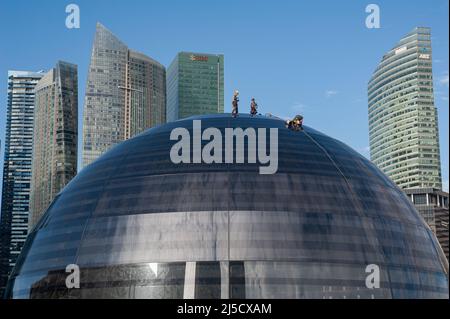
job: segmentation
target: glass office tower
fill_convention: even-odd
[[[431,29],[418,27],[401,39],[397,45],[383,56],[382,60],[376,69],[368,85],[368,105],[371,160],[401,188],[442,188],[437,111],[434,105],[432,67]]]
[[[87,165],[114,145],[154,125],[164,123],[166,114],[165,89],[166,82],[165,67],[154,60],[140,53],[131,50],[113,34],[98,22],[92,51],[85,96],[83,122],[83,166]]]
[[[28,239],[9,282],[6,296],[11,298],[327,298],[448,298],[448,262],[436,238],[404,193],[370,161],[341,142],[305,126],[303,131],[295,132],[285,127],[285,121],[273,117],[241,115],[234,120],[230,114],[214,114],[183,119],[153,128],[116,146],[80,172],[55,199]],[[234,149],[233,158],[240,159],[238,148],[243,147],[247,158],[247,150],[260,153],[261,142],[255,147],[250,147],[250,137],[234,143],[235,149],[222,143],[213,151],[222,154],[222,162],[172,163],[170,152],[176,142],[169,137],[175,128],[193,136],[194,120],[201,121],[201,128],[216,128],[214,138],[222,140],[226,129],[258,130],[258,139],[267,143],[260,130],[278,129],[278,171],[274,174],[260,174],[261,163],[246,160],[242,163],[222,163],[227,150]],[[70,264],[78,264],[80,288],[66,287],[66,267]],[[379,289],[367,286],[366,281],[375,264],[379,270]],[[198,144],[205,149],[209,139]],[[275,154],[271,145],[270,154]]]
[[[211,54],[184,52],[179,52],[169,67],[167,73],[167,121],[169,122],[189,116],[224,112],[224,56]]]
[[[15,263],[25,241],[28,230],[29,204],[32,158],[34,107],[34,88],[44,74],[40,72],[16,71],[8,71],[8,80],[6,124],[6,130],[3,176],[2,201],[0,227],[0,295],[4,290],[8,276]]]
[[[146,130],[146,129],[166,122],[166,80],[165,67],[154,60],[138,52],[129,50],[127,69],[127,77],[125,107],[125,112],[126,116],[125,125],[125,138],[127,139]]]
[[[56,195],[77,173],[78,105],[78,83],[77,66],[66,62],[59,61],[54,68],[47,73],[38,83],[35,88],[34,134],[32,172],[30,199],[30,207],[29,230],[33,227]]]

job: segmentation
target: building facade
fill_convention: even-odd
[[[429,188],[418,188],[416,189],[407,189],[405,192],[435,234],[448,260],[449,258],[449,230],[448,226],[449,222],[449,197],[448,193],[437,189]]]
[[[401,188],[442,188],[437,111],[434,105],[432,63],[431,33],[429,28],[418,27],[401,39],[397,45],[384,55],[368,84],[368,98],[369,132],[371,160]]]
[[[10,272],[15,263],[27,236],[28,228],[31,173],[34,117],[34,88],[44,74],[40,72],[16,71],[8,71],[7,107],[4,152],[3,180],[0,231],[0,297],[3,292]]]
[[[55,196],[77,173],[78,104],[78,81],[77,66],[66,62],[59,61],[54,68],[44,75],[35,88],[34,128],[32,172],[30,198],[30,208],[29,229],[33,228]]]
[[[179,52],[169,67],[167,73],[167,120],[168,122],[189,116],[224,112],[224,56],[212,54],[184,52]]]
[[[120,40],[102,25],[98,22],[92,50],[84,103],[83,128],[83,166],[87,165],[111,147],[128,138],[154,125],[165,123],[166,109],[166,80],[165,67],[154,60],[140,53],[131,50]]]
[[[192,117],[153,128],[118,145],[80,172],[55,199],[28,238],[9,281],[6,297],[11,298],[234,298],[310,298],[314,299],[345,298],[448,298],[448,262],[435,236],[406,195],[369,160],[340,141],[306,126],[303,131],[295,132],[286,128],[285,121],[274,117],[242,115],[232,121],[230,114],[216,114]],[[231,164],[223,161],[228,143],[216,143],[214,154],[221,153],[222,161],[175,163],[169,155],[177,141],[170,140],[175,127],[192,136],[198,120],[204,132],[213,126],[216,130],[215,139],[219,140],[228,131],[255,130],[253,137],[237,139],[231,155],[238,162],[240,149],[266,154],[265,143],[254,142],[264,130],[278,130],[277,171],[273,174],[260,174],[261,163],[248,160]],[[80,289],[68,289],[66,285],[66,267],[69,263],[79,265]],[[367,285],[368,272],[374,272],[374,265],[379,267],[379,289]],[[211,141],[202,140],[203,151]]]

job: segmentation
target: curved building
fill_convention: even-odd
[[[234,120],[229,113],[191,117],[153,128],[116,146],[80,172],[56,198],[29,236],[10,278],[6,297],[11,298],[342,298],[448,298],[448,263],[435,237],[403,192],[368,160],[344,144],[309,127],[299,132],[288,130],[283,120],[273,117],[241,115]],[[184,132],[192,138],[193,149],[204,146],[201,158],[186,156],[187,162],[175,164],[170,154],[177,141],[171,138],[172,132]],[[195,139],[198,122],[202,129],[211,128],[215,140],[225,135],[225,143],[218,143],[214,152],[224,156],[232,149],[233,163],[220,161],[220,157],[210,164],[206,163],[208,141]],[[266,155],[277,153],[277,169],[275,174],[260,174],[260,163],[250,163],[248,153],[255,151],[252,130],[258,133],[258,161]],[[239,128],[246,134],[244,148],[247,160],[241,161],[238,139],[230,149],[225,132]],[[277,132],[277,141],[263,137],[264,128]],[[259,147],[270,140],[271,149],[267,154],[260,154]],[[74,287],[79,277],[80,288],[67,288],[66,282],[70,274],[69,287]],[[203,138],[208,138],[207,130],[202,130]]]
[[[433,88],[431,38],[430,29],[419,27],[408,34],[392,49],[384,55],[368,84],[368,105],[371,160],[389,177],[401,188],[442,188],[437,111],[434,105]]]

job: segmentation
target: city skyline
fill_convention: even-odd
[[[332,2],[328,1],[239,2],[235,0],[213,4],[201,0],[160,2],[105,0],[60,3],[44,0],[40,3],[0,4],[0,21],[15,28],[0,28],[0,134],[1,196],[0,229],[0,297],[8,298],[274,298],[353,298],[448,298],[449,76],[449,0],[438,0],[428,7],[417,0]],[[270,154],[264,134],[270,127]],[[145,286],[135,282],[146,278]]]
[[[80,0],[82,25],[80,30],[69,30],[64,27],[64,6],[43,5],[35,10],[46,10],[56,20],[48,22],[52,29],[57,25],[62,29],[56,31],[61,46],[44,58],[40,52],[34,62],[23,58],[28,56],[25,51],[17,54],[17,58],[1,59],[0,70],[5,69],[4,61],[11,61],[7,69],[15,68],[28,69],[38,69],[45,68],[48,58],[54,55],[78,63],[80,71],[80,84],[79,105],[83,105],[84,87],[95,24],[100,21],[115,31],[127,44],[151,55],[167,66],[176,52],[185,50],[215,52],[227,55],[225,86],[225,111],[230,111],[231,93],[235,88],[241,91],[241,112],[247,112],[247,100],[254,95],[259,103],[261,112],[268,112],[284,117],[303,112],[307,124],[340,138],[368,158],[368,140],[366,124],[367,114],[367,102],[364,97],[366,85],[371,73],[385,51],[389,50],[396,41],[413,27],[419,25],[431,25],[433,34],[435,96],[440,119],[441,151],[444,184],[448,185],[448,73],[446,81],[445,75],[448,65],[447,31],[443,27],[449,19],[433,19],[445,10],[437,9],[418,10],[419,6],[403,8],[401,4],[393,5],[384,2],[380,3],[382,19],[381,30],[371,30],[364,28],[365,3],[361,2],[356,5],[340,5],[335,8],[341,13],[347,11],[357,17],[337,27],[338,15],[320,19],[316,22],[305,19],[312,27],[325,21],[327,25],[318,30],[316,40],[301,32],[303,44],[308,43],[308,50],[290,50],[292,43],[286,40],[291,33],[275,35],[277,30],[285,30],[286,25],[282,22],[271,31],[258,22],[248,31],[236,32],[236,25],[243,26],[245,15],[250,13],[248,5],[238,6],[241,10],[231,20],[235,22],[233,27],[225,32],[226,24],[224,19],[219,29],[213,28],[205,36],[195,36],[190,42],[177,37],[172,39],[166,35],[175,35],[173,31],[155,28],[147,29],[164,31],[161,35],[153,31],[148,35],[158,40],[165,35],[165,42],[156,47],[139,37],[146,32],[131,32],[133,25],[119,25],[114,18],[123,9],[117,4],[105,12],[101,12],[94,18],[87,14],[90,10],[94,11],[101,3],[92,5]],[[298,15],[298,22],[304,15],[305,9],[314,10],[314,4],[300,5],[287,4],[282,8],[273,9],[268,5],[254,5],[259,17],[279,16],[281,11],[289,16]],[[336,74],[335,60],[345,61],[340,67],[349,67],[349,62],[356,62],[350,74],[347,70],[345,81],[339,81],[332,77],[323,84],[319,81],[320,76]],[[262,40],[255,31],[256,25],[266,32],[272,41],[270,46],[279,46],[282,59],[273,56],[274,50],[261,51],[270,41],[260,44],[250,40],[249,34],[255,36],[254,40]],[[326,36],[331,26],[344,30],[354,26],[355,30],[337,42],[332,37],[327,38],[330,42],[326,47],[317,42],[321,36]],[[311,60],[321,63],[326,71],[321,70],[315,75],[304,62]],[[351,35],[356,39],[334,49],[331,59],[324,50],[347,39]],[[395,15],[406,10],[412,18],[407,23],[395,20]],[[368,47],[357,61],[353,61],[351,51],[362,46]],[[211,36],[218,31],[225,39],[223,46]],[[265,73],[272,75],[266,79],[260,74],[259,65],[264,65]],[[283,60],[290,60],[291,68],[281,68]],[[280,75],[284,75],[286,80],[283,86],[277,83]],[[1,115],[0,128],[4,130],[4,119]],[[295,24],[294,31],[299,31],[302,24]],[[333,121],[339,113],[343,121]],[[144,27],[154,25],[141,21]],[[294,51],[301,59],[293,59]],[[334,8],[334,4],[327,3],[327,8]],[[349,61],[342,60],[343,52]],[[347,121],[356,117],[358,121]],[[305,80],[308,79],[308,85],[303,85]],[[442,1],[441,7],[448,4]],[[77,57],[69,59],[66,55]],[[361,65],[365,71],[360,72]],[[189,26],[186,31],[193,29]]]

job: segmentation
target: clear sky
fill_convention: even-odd
[[[225,111],[230,113],[232,91],[238,88],[241,94],[241,112],[245,111],[251,97],[255,96],[262,112],[287,117],[300,113],[305,116],[305,124],[343,141],[368,157],[367,82],[385,52],[392,48],[401,38],[416,26],[432,27],[433,64],[435,97],[435,103],[438,108],[443,179],[447,189],[449,176],[449,41],[449,5],[447,0],[398,0],[394,1],[360,0],[269,1],[257,0],[191,0],[165,1],[143,0],[74,0],[70,1],[56,0],[22,1],[0,0],[0,136],[2,140],[1,167],[3,167],[4,136],[6,112],[7,70],[49,70],[59,59],[78,64],[79,80],[79,132],[81,142],[83,101],[90,55],[96,22],[101,22],[131,48],[150,56],[167,66],[179,50],[225,54]],[[381,12],[381,29],[366,29],[366,7],[370,2],[379,5]],[[65,7],[72,2],[79,5],[81,13],[81,29],[67,29]]]

